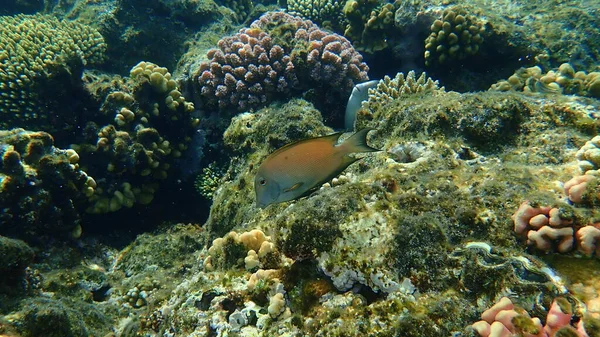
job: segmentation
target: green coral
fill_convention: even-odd
[[[395,8],[393,4],[387,3],[383,3],[377,0],[349,0],[345,5],[343,11],[347,18],[348,22],[344,32],[344,36],[351,40],[356,50],[372,53],[382,50],[388,47],[387,42],[387,34],[393,33],[395,20]]]
[[[56,129],[60,130],[64,128],[63,124],[74,126],[77,120],[76,109],[63,109],[74,105],[72,91],[79,90],[71,83],[77,83],[84,65],[102,61],[106,47],[104,40],[97,30],[75,22],[61,21],[53,17],[36,14],[35,15],[0,16],[0,41],[3,47],[0,53],[0,112],[1,120],[0,127],[9,128],[26,124],[30,127],[49,131]],[[70,97],[67,102],[63,97]]]
[[[483,42],[486,29],[485,21],[470,13],[465,8],[458,6],[454,6],[444,10],[441,17],[433,22],[430,35],[425,40],[425,63],[427,66],[442,65],[463,60],[470,56],[477,54]]]
[[[160,188],[161,182],[165,181],[174,164],[186,149],[199,122],[192,114],[194,106],[184,98],[179,87],[167,69],[148,62],[141,62],[131,69],[129,78],[118,81],[102,81],[108,88],[96,88],[95,92],[101,94],[97,99],[103,101],[97,120],[109,120],[106,125],[100,126],[94,122],[89,122],[84,129],[83,134],[84,138],[72,146],[82,155],[82,166],[94,173],[99,179],[103,178],[91,197],[92,205],[88,208],[88,212],[95,213],[115,212],[124,207],[129,208],[136,204],[148,204],[153,200],[155,192]]]
[[[219,168],[216,162],[211,162],[207,167],[203,168],[202,172],[196,178],[194,184],[197,192],[202,196],[207,199],[211,200],[215,192],[219,187],[222,178],[224,173],[223,169]]]
[[[322,27],[335,31],[339,31],[345,24],[345,17],[343,11],[345,2],[337,0],[289,0],[287,3],[287,10],[290,14],[310,20]]]

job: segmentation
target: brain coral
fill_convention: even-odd
[[[74,125],[75,115],[64,112],[60,114],[52,113],[72,104],[72,94],[63,96],[61,90],[69,90],[77,81],[85,64],[101,61],[106,47],[102,36],[94,29],[74,22],[62,21],[50,16],[36,15],[0,16],[0,42],[3,46],[0,50],[0,115],[2,116],[0,126],[11,127],[27,123],[28,127],[40,128],[44,130],[52,130],[56,128],[62,128],[63,124]]]
[[[53,137],[44,132],[32,132],[21,129],[15,129],[8,131],[0,130],[0,210],[0,235],[12,234],[22,236],[49,234],[55,235],[70,234],[76,237],[81,231],[77,206],[85,204],[94,192],[96,181],[79,168],[79,155],[73,150],[64,150],[53,147]]]
[[[285,97],[300,93],[312,88],[331,102],[336,100],[337,96],[347,96],[356,83],[367,80],[368,66],[362,61],[362,57],[344,37],[324,31],[310,21],[279,12],[269,12],[251,24],[250,28],[241,29],[238,34],[220,40],[218,44],[219,48],[208,52],[209,62],[204,62],[200,65],[197,75],[201,97],[209,109],[218,109],[222,112],[239,112],[261,107],[266,105],[277,97]]]

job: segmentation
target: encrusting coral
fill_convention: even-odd
[[[35,15],[0,16],[0,43],[2,47],[0,53],[0,127],[4,128],[19,127],[27,123],[27,127],[46,131],[63,130],[66,124],[73,128],[78,120],[73,101],[72,94],[63,94],[69,92],[78,90],[77,84],[84,65],[102,62],[106,47],[104,40],[97,30],[78,23],[65,20],[58,20],[54,16]],[[65,102],[65,97],[70,97]]]
[[[192,115],[194,108],[193,104],[185,100],[178,86],[167,69],[148,62],[141,62],[131,69],[129,78],[108,89],[99,112],[109,121],[107,125],[102,126],[90,121],[84,129],[82,141],[72,145],[82,156],[81,165],[98,177],[98,186],[91,198],[92,204],[87,210],[92,213],[114,212],[124,207],[131,208],[135,203],[146,204],[151,202],[161,183],[167,179],[169,170],[186,149],[193,133],[200,121]]]
[[[537,66],[526,68],[522,68],[518,70],[506,80],[502,80],[491,86],[490,90],[505,91],[520,91],[533,93],[552,94],[567,94],[600,98],[600,72],[593,72],[587,73],[583,71],[576,71],[570,63],[563,63],[557,68],[544,73],[541,67]]]

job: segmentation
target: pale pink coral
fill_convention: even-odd
[[[546,215],[550,211],[551,207],[532,207],[529,201],[524,201],[513,215],[512,218],[514,222],[514,229],[517,234],[523,234],[529,227],[531,219],[539,215],[541,215],[547,218]]]
[[[527,241],[528,245],[534,245],[537,249],[545,251],[550,251],[552,247],[553,243],[557,242],[557,250],[561,253],[569,252],[573,247],[573,228],[569,227],[559,228],[553,228],[548,226],[544,226],[536,231],[530,230],[527,235],[528,240]]]
[[[566,301],[559,299],[554,300],[546,318],[546,325],[542,326],[540,319],[536,317],[531,318],[527,312],[522,309],[517,309],[509,298],[503,297],[495,304],[481,315],[482,320],[474,323],[470,326],[482,337],[511,337],[515,336],[534,337],[552,337],[568,331],[570,336],[589,337],[582,328],[578,326],[577,330],[571,326],[571,322],[572,314],[564,311],[560,304],[561,302],[567,305],[570,305]],[[530,319],[533,326],[535,326],[537,331],[532,333],[523,331],[513,324],[515,317]]]
[[[482,320],[473,324],[472,327],[481,337],[512,337],[517,333],[521,333],[514,325],[512,322],[515,317],[524,315],[527,318],[531,319],[526,312],[518,312],[509,298],[503,297],[489,309],[483,312],[481,316]],[[541,322],[538,318],[533,318],[532,321],[534,325],[538,327],[539,334],[535,335],[528,333],[522,333],[522,336],[529,337],[542,337],[546,336],[543,329]]]
[[[524,234],[528,237],[527,244],[535,247],[540,250],[550,251],[554,245],[559,252],[564,253],[573,249],[574,243],[574,229],[572,228],[573,220],[562,218],[560,209],[546,206],[533,207],[530,202],[526,201],[520,205],[518,210],[513,214],[512,218],[514,222],[514,229],[517,234]]]
[[[558,330],[562,328],[570,325],[572,314],[564,312],[559,303],[560,302],[555,299],[552,304],[547,316],[546,320],[546,324],[544,327],[545,332],[550,336],[554,336]]]
[[[600,223],[596,224],[582,227],[576,232],[576,236],[578,244],[578,250],[587,256],[591,256],[595,253],[597,256],[600,255],[600,247],[599,243],[600,237],[600,229],[597,228],[600,227]]]
[[[596,178],[591,175],[583,175],[581,176],[576,176],[571,179],[564,184],[564,189],[565,193],[571,201],[575,203],[579,203],[583,201],[583,196],[587,188],[590,181]]]
[[[217,108],[222,112],[240,112],[261,107],[275,100],[301,94],[305,90],[317,88],[326,104],[338,104],[340,97],[347,99],[355,84],[368,80],[368,66],[363,61],[362,56],[345,37],[325,31],[310,21],[281,12],[268,12],[252,23],[249,28],[243,28],[235,35],[221,39],[218,43],[218,48],[208,51],[207,56],[210,61],[201,63],[196,76],[199,86],[199,92],[204,106],[209,109]],[[282,26],[294,33],[293,38],[275,40],[271,35],[273,28]],[[297,49],[309,46],[308,53]],[[238,88],[245,89],[239,92]]]

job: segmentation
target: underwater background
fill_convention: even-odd
[[[396,0],[264,0],[3,0],[0,6],[0,336],[31,337],[132,336],[600,336],[600,2],[592,0]],[[295,141],[372,127],[367,144],[383,151],[357,155],[361,159],[306,197],[258,208],[253,184],[259,166],[275,150]],[[370,83],[351,110],[351,125],[347,125],[347,103],[357,85]]]

